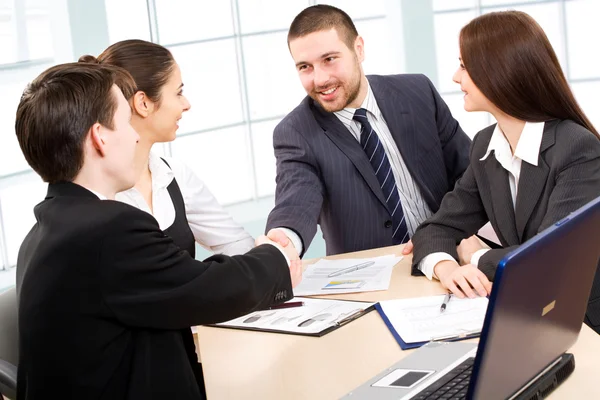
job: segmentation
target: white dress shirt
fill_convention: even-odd
[[[228,255],[235,255],[245,253],[254,247],[254,239],[224,210],[204,183],[186,165],[172,158],[164,158],[170,166],[167,166],[159,156],[151,152],[149,159],[149,167],[152,177],[152,198],[153,210],[151,210],[141,194],[135,187],[123,192],[117,193],[116,200],[129,204],[153,215],[157,221],[161,230],[169,228],[175,220],[175,209],[167,187],[175,178],[181,191],[184,200],[187,220],[196,241],[203,247],[213,252]]]
[[[531,122],[526,122],[518,141],[515,151],[513,155],[510,145],[497,123],[486,152],[480,161],[487,159],[493,151],[495,157],[500,164],[508,173],[509,183],[513,205],[515,207],[522,162],[523,161],[535,166],[538,166],[539,153],[544,130],[544,122],[535,123]],[[453,257],[447,253],[441,252],[437,252],[424,257],[419,264],[419,269],[431,280],[434,275],[434,268],[439,262],[447,260],[455,261]],[[480,249],[473,254],[470,261],[471,264],[478,266],[479,259],[490,249]]]
[[[360,108],[366,109],[368,121],[377,133],[389,160],[400,198],[410,237],[422,222],[433,214],[424,199],[418,187],[409,172],[404,162],[388,126],[379,108],[375,97],[369,84],[367,83],[367,94]],[[345,108],[334,113],[360,144],[361,124],[353,119],[356,108]],[[302,242],[295,232],[286,228],[279,228],[284,231],[296,247],[300,254],[302,251]]]

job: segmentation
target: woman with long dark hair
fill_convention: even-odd
[[[438,212],[419,227],[412,239],[414,244],[413,273],[420,269],[426,276],[438,278],[443,286],[460,297],[489,294],[498,262],[509,252],[538,233],[600,195],[600,137],[575,100],[553,49],[543,30],[532,17],[522,12],[507,11],[485,14],[471,21],[460,32],[460,66],[453,78],[464,93],[464,106],[467,111],[485,111],[491,113],[498,122],[477,133],[471,148],[470,164],[453,191],[445,196]],[[495,249],[473,248],[461,257],[471,261],[460,267],[456,247],[461,240],[474,234],[489,220],[503,247]]]

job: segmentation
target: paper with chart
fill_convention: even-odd
[[[472,299],[461,299],[453,295],[444,312],[439,311],[445,295],[424,297],[383,301],[379,305],[393,327],[405,343],[413,343],[424,342],[453,336],[473,334],[481,332],[488,304],[488,298],[480,297]]]
[[[373,303],[324,299],[296,298],[291,301],[296,302],[301,301],[305,305],[298,307],[274,309],[257,311],[235,319],[215,325],[219,327],[227,327],[256,330],[305,334],[316,334],[335,326],[343,324],[361,316]]]
[[[389,288],[393,268],[402,258],[401,256],[388,255],[380,257],[359,259],[320,260],[314,264],[308,266],[304,272],[302,282],[294,290],[295,296],[322,295],[386,290]]]

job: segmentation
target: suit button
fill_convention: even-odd
[[[384,224],[385,228],[391,228],[392,226],[392,221],[390,220],[386,220]]]

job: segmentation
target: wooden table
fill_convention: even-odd
[[[197,333],[197,344],[204,371],[208,399],[290,399],[336,399],[409,354],[411,350],[403,352],[375,310],[343,327],[320,338],[208,327],[199,327]],[[578,340],[570,350],[575,356],[576,368],[573,374],[551,395],[550,399],[600,398],[600,385],[596,381],[597,371],[600,371],[600,337],[584,324]],[[371,301],[442,294],[444,290],[438,282],[430,282],[425,277],[410,277],[410,256],[404,259],[394,267],[390,288],[386,291],[327,296],[331,298]],[[331,259],[342,258],[361,258],[389,254],[400,254],[401,246],[385,248],[329,257]],[[305,265],[312,263],[317,260],[308,260]]]

